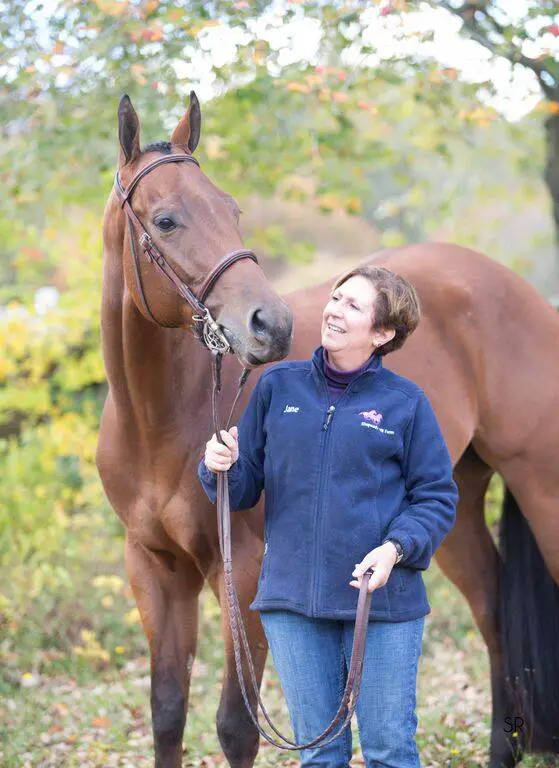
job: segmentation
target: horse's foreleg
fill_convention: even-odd
[[[458,587],[469,603],[474,619],[482,634],[488,649],[491,672],[492,710],[491,748],[490,768],[511,768],[517,762],[513,747],[507,738],[505,718],[509,715],[502,664],[498,625],[498,596],[499,556],[485,522],[484,509],[484,496],[493,471],[477,457],[473,450],[469,448],[455,469],[455,479],[458,485],[460,498],[458,507],[456,524],[438,551],[436,557],[437,562],[447,577]]]
[[[153,552],[127,538],[126,547],[126,567],[150,649],[151,659],[151,704],[156,768],[180,768],[191,672],[196,650],[198,614],[198,596],[204,581],[196,567],[187,560],[175,558],[171,553],[161,551]]]
[[[251,768],[258,752],[259,735],[246,709],[238,681],[233,644],[226,601],[223,572],[222,567],[209,581],[221,605],[222,628],[225,654],[222,691],[216,719],[217,732],[220,743],[231,768]],[[262,542],[242,524],[235,527],[234,537],[239,538],[240,533],[246,536],[246,540],[237,543],[233,540],[235,582],[258,683],[260,685],[267,653],[267,645],[258,614],[247,609],[255,595],[259,570],[258,552],[262,550]],[[251,684],[246,665],[243,664],[246,686],[253,711],[256,703],[255,696],[251,691]]]

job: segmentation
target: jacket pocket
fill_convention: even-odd
[[[396,591],[400,593],[408,591],[409,585],[409,574],[406,569],[398,566],[395,566],[392,573],[395,579],[395,585]]]
[[[371,504],[372,527],[373,533],[373,540],[370,547],[369,546],[369,551],[379,546],[380,546],[382,540],[381,535],[381,524],[376,499],[374,499]]]

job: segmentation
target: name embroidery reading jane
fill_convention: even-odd
[[[298,406],[286,405],[284,410],[283,413],[298,413],[300,409]]]

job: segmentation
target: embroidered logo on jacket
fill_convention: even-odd
[[[283,413],[298,413],[300,409],[298,406],[288,405],[286,405],[284,410]]]
[[[359,413],[364,419],[378,426],[380,425],[383,419],[383,415],[379,412],[375,410],[365,411]]]
[[[395,434],[394,430],[387,429],[380,426],[384,417],[382,413],[373,409],[374,410],[360,412],[359,415],[364,419],[361,423],[361,426],[369,428],[386,435],[393,435]]]

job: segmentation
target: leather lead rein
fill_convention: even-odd
[[[232,571],[231,536],[231,522],[227,472],[219,472],[217,478],[217,512],[220,549],[223,561],[228,613],[232,634],[236,669],[243,699],[250,717],[261,736],[269,743],[281,749],[294,751],[328,744],[339,736],[350,724],[360,689],[366,637],[372,595],[367,591],[372,570],[364,574],[359,593],[352,651],[346,684],[339,708],[330,725],[313,740],[305,744],[298,744],[283,736],[273,723],[263,703],[244,625]],[[220,327],[203,303],[223,273],[233,264],[242,259],[250,259],[258,263],[256,256],[251,250],[238,249],[226,254],[205,278],[197,295],[183,281],[158,248],[131,206],[131,198],[140,181],[157,167],[168,163],[189,162],[199,166],[198,161],[190,154],[171,154],[158,158],[139,171],[125,189],[121,184],[118,171],[115,178],[115,190],[127,219],[137,287],[144,311],[153,322],[164,327],[153,315],[145,295],[137,249],[138,245],[148,262],[170,281],[178,292],[190,305],[196,313],[192,320],[201,325],[203,341],[213,356],[212,416],[215,434],[223,444],[219,422],[219,395],[221,391],[221,356],[232,348]],[[275,739],[264,730],[258,720],[258,709],[253,711],[243,672],[242,651],[244,651],[254,698],[270,728],[283,743]],[[236,406],[251,370],[245,368],[240,378],[237,391],[226,427],[229,430]]]

